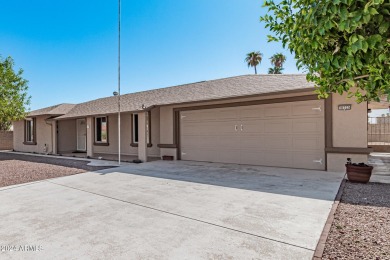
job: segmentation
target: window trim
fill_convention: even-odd
[[[26,118],[24,121],[24,140],[23,144],[28,145],[37,145],[36,130],[36,118],[34,117],[32,118]],[[31,130],[32,132],[32,140],[30,141],[27,140],[27,121],[32,122],[33,126]]]
[[[95,117],[94,118],[94,145],[97,146],[109,146],[109,117],[107,116],[97,116]],[[107,141],[105,142],[95,140],[97,139],[97,124],[96,122],[98,118],[106,118],[106,123]]]
[[[133,144],[137,144],[138,146],[139,141],[139,132],[137,128],[137,134],[138,134],[137,138],[138,140],[136,141],[135,142],[136,137],[135,134],[136,136],[135,125],[135,117],[137,117],[137,127],[139,127],[139,114],[137,113],[133,113],[131,118],[132,122],[132,129],[131,136],[132,134],[132,139],[131,139]]]
[[[152,147],[152,136],[151,132],[152,132],[151,112],[150,109],[147,113],[148,119],[148,140],[147,147]],[[134,142],[134,133],[135,135],[134,126],[134,115],[137,115],[138,117],[138,113],[132,113],[131,116],[131,141],[130,146],[133,147],[138,147],[138,142]]]

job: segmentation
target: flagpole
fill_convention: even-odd
[[[121,0],[118,0],[118,163],[120,166],[121,162],[121,73],[120,68],[121,62],[120,64],[121,44]]]

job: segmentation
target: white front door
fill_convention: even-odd
[[[87,141],[86,134],[87,136],[86,120],[84,119],[78,119],[76,120],[77,130],[77,150],[80,151],[86,151],[86,142]]]

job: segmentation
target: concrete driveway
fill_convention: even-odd
[[[65,177],[0,189],[0,246],[12,246],[18,250],[20,245],[36,246],[39,251],[11,251],[7,248],[0,252],[0,258],[9,257],[17,259],[220,259],[311,259],[342,179],[342,174],[318,171],[265,167],[179,161],[175,162],[158,161],[138,165],[134,165]]]

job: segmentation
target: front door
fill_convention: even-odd
[[[77,150],[80,151],[86,151],[86,142],[87,141],[86,134],[87,136],[86,120],[84,119],[77,119],[76,123],[77,127]]]

